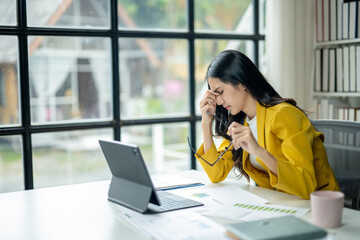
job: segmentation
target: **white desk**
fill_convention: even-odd
[[[119,216],[119,209],[117,205],[107,200],[107,194],[109,181],[96,182],[17,192],[0,194],[0,240],[6,240],[23,239],[30,240],[34,239],[38,240],[69,239],[100,239],[104,240],[113,239],[145,239],[144,235],[133,227],[124,222]],[[221,184],[235,184],[253,193],[269,200],[271,204],[275,204],[296,207],[310,207],[310,201],[301,199],[294,196],[264,189],[239,181],[234,181],[230,179]],[[330,234],[335,234],[337,238],[342,240],[349,239],[357,239],[360,235],[360,212],[350,209],[344,208],[343,217],[343,226],[336,229],[327,229]],[[311,222],[311,213],[308,213],[302,218]],[[225,221],[218,219],[210,218],[219,223],[225,223]],[[191,171],[187,176],[189,177],[193,175],[195,171]]]

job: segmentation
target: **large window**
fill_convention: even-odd
[[[0,192],[5,192],[109,179],[110,173],[98,143],[98,139],[114,139],[139,145],[151,174],[195,169],[197,165],[194,157],[187,144],[187,135],[191,138],[192,145],[198,147],[201,141],[199,123],[201,119],[198,103],[207,87],[204,81],[206,69],[212,58],[224,49],[237,49],[249,56],[262,71],[266,73],[265,50],[265,0],[46,0],[2,0],[0,6]]]

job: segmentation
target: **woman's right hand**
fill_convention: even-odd
[[[205,123],[211,123],[213,119],[213,115],[215,114],[215,111],[217,103],[217,97],[219,94],[211,90],[207,90],[204,95],[201,101],[200,102],[200,108],[202,116],[202,121]]]

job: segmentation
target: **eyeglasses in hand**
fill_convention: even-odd
[[[212,166],[216,164],[222,157],[232,145],[234,143],[232,142],[226,147],[225,147],[224,151],[222,151],[214,163],[210,163],[196,152],[196,151],[192,146],[190,142],[190,138],[188,136],[187,138],[189,146],[191,149],[196,155],[197,156],[209,165]],[[219,121],[226,126],[227,124],[227,122],[225,122],[221,119],[219,118],[215,115],[210,113],[211,112],[205,112],[209,115],[215,118]]]
[[[187,138],[189,146],[194,153],[201,159],[209,165],[212,166],[216,164],[228,150],[232,145],[233,143],[232,141],[226,148],[225,146],[224,152],[223,150],[215,161],[214,163],[210,163],[200,155],[196,152],[196,151],[192,146],[190,142],[190,138],[188,136]]]

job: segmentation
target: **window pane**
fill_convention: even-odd
[[[248,34],[253,33],[253,9],[252,0],[198,0],[194,1],[195,13],[195,23],[194,23],[196,31],[226,31],[239,33],[244,34]]]
[[[11,125],[19,125],[21,120],[20,119],[19,96],[18,62],[18,41],[17,37],[13,36],[0,36],[0,46],[1,50],[0,59],[0,127]]]
[[[8,192],[15,191],[24,190],[23,162],[22,159],[22,143],[21,136],[1,136],[0,139],[0,192]]]
[[[12,26],[16,25],[16,20],[17,16],[16,11],[16,0],[1,0],[0,15],[0,25],[5,26]]]
[[[144,160],[150,173],[150,174],[167,173],[173,173],[190,169],[190,157],[189,152],[190,152],[186,138],[189,132],[189,123],[173,123],[171,124],[160,124],[136,126],[126,127],[122,128],[122,134],[121,138],[123,142],[134,144],[138,145],[141,151]]]
[[[259,24],[260,24],[259,28],[260,34],[266,34],[266,0],[260,0],[259,7],[260,7],[259,12],[260,13],[259,18]]]
[[[266,53],[266,48],[265,41],[259,41],[259,68],[263,75],[266,76],[267,74],[267,70]]]
[[[228,49],[233,49],[238,50],[245,54],[253,61],[254,45],[253,41],[245,40],[196,40],[195,43],[196,54],[195,59],[195,79],[196,97],[195,106],[196,112],[199,116],[201,113],[198,104],[201,100],[204,94],[208,87],[205,81],[205,77],[207,69],[213,58],[217,55],[222,51]]]
[[[180,29],[185,29],[187,25],[186,0],[167,1],[159,0],[143,1],[145,0],[118,0],[118,23],[119,28],[134,29]]]
[[[138,117],[149,117],[167,114],[175,115],[184,114],[188,114],[189,110],[188,85],[188,45],[186,40],[152,39],[123,38],[119,40],[120,50],[119,56],[120,60],[120,85],[121,115],[123,118]]]
[[[104,157],[97,140],[101,139],[110,140],[113,133],[111,129],[103,129],[101,130],[72,131],[49,133],[33,134],[32,138],[33,148],[33,156],[34,184],[35,188],[54,186],[102,180],[110,179],[111,175]]]
[[[27,0],[27,17],[28,25],[32,27],[49,27],[80,28],[110,28],[110,20],[109,0],[68,0]]]
[[[33,124],[40,124],[53,122],[111,118],[112,117],[111,76],[110,39],[97,37],[39,37],[29,37],[29,62],[31,117]]]

